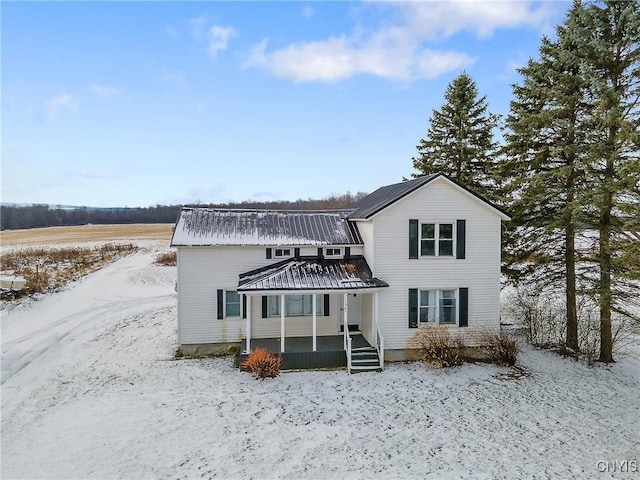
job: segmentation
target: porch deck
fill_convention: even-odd
[[[251,338],[251,349],[260,348],[265,348],[271,352],[282,356],[282,369],[299,369],[332,368],[346,367],[346,353],[344,349],[344,340],[343,335],[335,335],[331,336],[317,336],[317,351],[312,351],[312,337],[291,337],[285,338],[285,352],[281,353],[280,344],[281,338]],[[351,335],[352,341],[352,348],[358,348],[371,346],[361,334]],[[239,353],[239,363],[246,359],[247,353]]]

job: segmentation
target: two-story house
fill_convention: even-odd
[[[184,355],[240,350],[245,354],[258,345],[283,355],[284,368],[346,366],[351,371],[383,368],[384,360],[404,360],[410,339],[420,325],[446,325],[454,335],[464,335],[468,342],[499,329],[501,222],[510,218],[496,206],[441,173],[379,188],[345,211],[283,211],[182,208],[171,240],[178,253],[178,340]]]

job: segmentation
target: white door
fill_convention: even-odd
[[[348,294],[347,307],[348,307],[347,318],[348,323],[350,331],[357,331],[361,330],[362,304],[362,294],[354,294],[350,293],[352,294]]]

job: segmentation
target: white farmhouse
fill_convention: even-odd
[[[171,243],[178,251],[178,340],[184,355],[240,350],[243,355],[258,345],[283,355],[284,368],[347,366],[348,371],[382,369],[385,359],[405,359],[408,342],[420,325],[444,325],[469,340],[499,328],[501,221],[510,219],[502,210],[440,173],[380,188],[344,211],[283,211],[182,208]]]

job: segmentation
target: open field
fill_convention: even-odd
[[[0,245],[2,249],[27,247],[32,246],[52,246],[64,244],[75,244],[97,242],[133,241],[138,239],[151,240],[166,240],[168,246],[171,239],[173,224],[127,224],[123,225],[90,225],[53,227],[6,231],[0,232]]]

